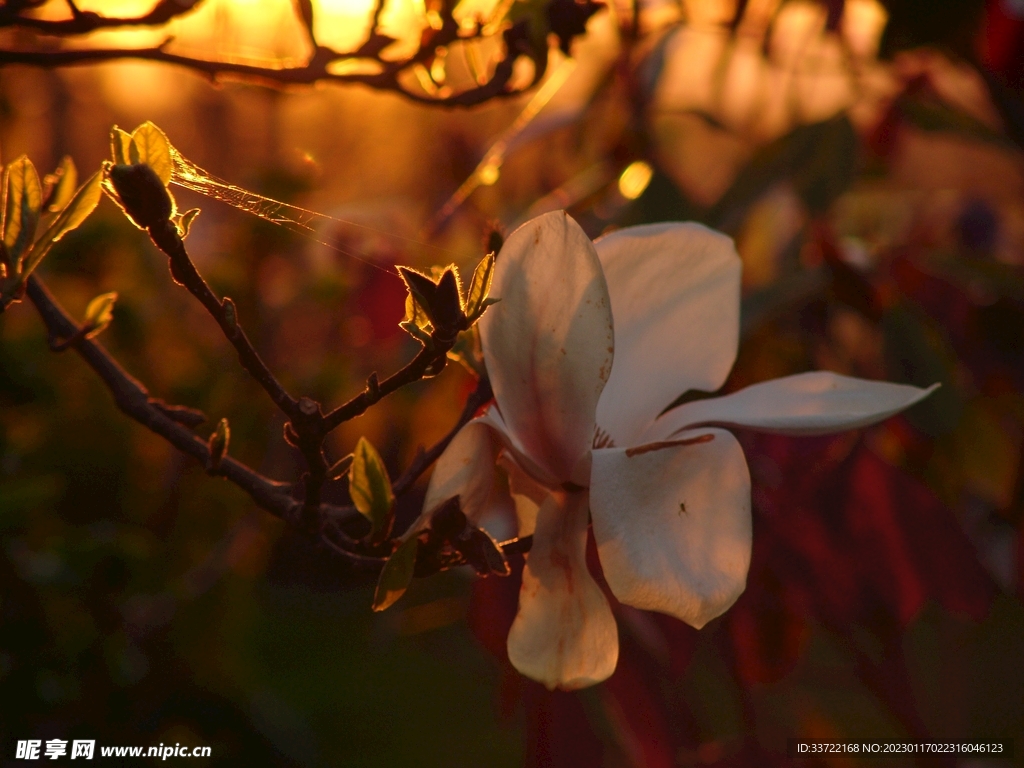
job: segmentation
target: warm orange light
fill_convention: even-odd
[[[336,50],[347,51],[356,48],[367,35],[375,0],[315,0],[314,5],[315,33],[319,42]]]
[[[653,176],[653,168],[647,163],[643,161],[634,161],[622,173],[618,181],[618,188],[623,197],[630,200],[636,199],[645,191]]]

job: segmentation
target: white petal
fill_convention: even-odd
[[[517,670],[551,689],[558,688],[569,690],[585,687],[607,679],[614,671],[618,656],[618,635],[614,617],[606,598],[589,573],[585,559],[588,513],[586,492],[567,493],[557,492],[550,495],[540,508],[533,544],[524,569],[518,612],[510,631],[507,644],[510,661]]]
[[[673,400],[687,390],[715,391],[723,384],[735,360],[738,345],[741,262],[729,237],[694,223],[670,223],[627,228],[601,238],[595,244],[608,284],[615,326],[616,355],[612,373],[598,406],[597,423],[619,446],[632,445],[643,429]]]
[[[604,277],[592,243],[573,220],[560,211],[537,217],[513,232],[505,243],[497,259],[491,295],[501,300],[485,313],[480,324],[485,359],[497,403],[507,427],[526,453],[561,482],[569,480],[575,467],[591,446],[598,399],[611,370],[613,350],[612,316]]]
[[[517,519],[519,537],[531,535],[535,532],[537,518],[541,506],[550,494],[550,490],[537,482],[517,464],[514,454],[508,451],[502,451],[498,460],[499,465],[503,467],[508,475],[509,489],[515,508]]]
[[[494,430],[494,434],[504,447],[505,451],[522,471],[526,473],[536,482],[546,487],[554,489],[561,486],[561,481],[543,467],[537,464],[527,453],[524,447],[511,432],[497,408],[492,405],[476,420],[488,425]]]
[[[728,609],[744,590],[751,552],[750,478],[744,456],[736,439],[727,431],[710,429],[686,433],[687,438],[712,435],[711,441],[657,448],[595,450],[591,495],[591,511],[594,534],[604,574],[615,597],[626,605],[668,614],[698,628]]]
[[[493,487],[496,457],[498,445],[490,427],[479,421],[471,421],[461,429],[437,461],[430,479],[423,506],[424,515],[429,515],[452,497],[459,496],[461,510],[472,522],[477,522],[484,512]]]
[[[823,371],[817,371],[790,376],[753,385],[726,396],[687,403],[663,415],[644,436],[645,440],[659,440],[682,430],[705,424],[745,427],[759,431],[796,435],[820,435],[866,426],[885,419],[917,403],[937,388],[938,383],[926,389],[900,384],[858,379]]]

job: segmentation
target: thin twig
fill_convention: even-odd
[[[145,387],[124,370],[114,358],[95,340],[80,337],[71,346],[97,374],[110,391],[118,408],[136,421],[167,440],[178,449],[196,459],[205,466],[209,463],[210,455],[208,444],[189,429],[167,415],[166,406],[156,404],[150,397]],[[297,503],[289,493],[290,485],[270,480],[226,455],[221,461],[217,472],[249,494],[257,505],[279,518],[287,520],[294,516]],[[33,276],[28,279],[27,295],[40,314],[52,339],[71,339],[79,333],[79,327],[53,297],[38,277]],[[336,517],[347,517],[339,507],[329,511]]]
[[[367,386],[362,392],[324,416],[324,427],[327,432],[360,415],[382,398],[402,387],[422,379],[435,361],[444,357],[454,343],[454,339],[445,348],[437,349],[422,348],[418,354],[405,366],[374,387]]]
[[[288,416],[294,420],[301,418],[299,401],[290,395],[258,354],[234,314],[234,306],[218,299],[195,267],[185,248],[184,243],[174,224],[168,221],[161,227],[151,227],[149,232],[153,241],[170,259],[173,277],[185,287],[207,310],[216,321],[227,338],[237,351],[241,365],[260,385],[267,393],[275,404]]]

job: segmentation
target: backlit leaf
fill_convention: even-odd
[[[200,212],[199,208],[194,208],[185,212],[178,218],[177,225],[182,240],[188,236],[192,222]]]
[[[385,526],[394,501],[390,479],[379,455],[370,442],[364,438],[360,438],[354,452],[354,458],[349,474],[349,492],[355,507],[371,522],[373,535],[377,533]]]
[[[103,332],[113,319],[113,309],[118,297],[117,292],[110,292],[98,296],[91,300],[85,311],[84,324],[91,329],[85,334],[85,338],[92,338]]]
[[[482,313],[485,307],[484,303],[489,293],[493,276],[495,257],[495,253],[489,253],[480,261],[474,271],[466,298],[465,311],[470,322],[475,321]]]
[[[4,171],[3,241],[12,264],[16,264],[20,255],[32,241],[38,223],[42,201],[42,189],[36,169],[29,158],[23,155],[6,167]]]
[[[44,182],[47,213],[57,213],[65,207],[72,197],[76,189],[78,180],[77,170],[71,156],[64,156],[55,171],[45,177]]]
[[[383,611],[396,602],[405,592],[413,577],[418,545],[418,539],[413,537],[403,542],[388,559],[380,575],[374,596],[373,611]]]
[[[132,135],[116,126],[113,126],[110,137],[112,158],[114,164],[118,164],[125,165],[130,164],[129,150],[132,140]]]
[[[131,144],[129,150],[129,158],[132,163],[143,163],[149,165],[156,173],[165,186],[170,183],[173,173],[173,163],[170,150],[171,146],[164,132],[151,122],[146,122],[139,126],[132,134]]]
[[[407,287],[410,296],[430,321],[434,322],[434,311],[433,304],[437,291],[437,284],[430,278],[412,269],[399,265],[398,270]],[[409,305],[407,300],[407,316],[409,311]],[[418,321],[417,324],[424,328]]]
[[[47,254],[54,244],[66,234],[79,226],[94,210],[101,196],[101,179],[102,173],[98,171],[91,176],[79,189],[25,256],[22,272],[26,276],[30,274]]]

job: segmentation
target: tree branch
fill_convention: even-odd
[[[173,278],[185,287],[204,307],[219,325],[225,336],[235,348],[242,366],[260,385],[267,393],[275,404],[291,419],[301,418],[300,403],[288,393],[259,355],[248,338],[237,318],[233,302],[228,298],[219,300],[195,267],[173,222],[167,221],[163,227],[150,227],[149,233],[153,241],[169,258]]]
[[[191,421],[196,412],[165,404],[152,398],[144,386],[123,369],[101,344],[80,334],[81,328],[60,305],[36,275],[28,279],[27,295],[41,316],[52,341],[76,338],[67,346],[75,350],[104,383],[121,411],[205,466],[211,465],[209,445],[171,415],[184,411]],[[360,569],[374,571],[381,569],[388,558],[365,553],[362,544],[345,533],[345,523],[364,520],[356,509],[320,503],[316,509],[316,524],[311,527],[302,512],[303,504],[290,496],[291,484],[271,480],[229,456],[224,456],[212,473],[223,477],[247,493],[257,506],[316,539]],[[476,390],[470,395],[459,421],[441,441],[419,455],[396,483],[396,495],[407,492],[422,473],[443,451],[457,432],[491,396],[489,383],[482,379]],[[532,536],[501,543],[501,547],[508,554],[527,552],[532,544]]]
[[[405,366],[375,386],[369,386],[360,393],[347,402],[331,411],[323,417],[325,431],[329,432],[344,423],[362,414],[371,406],[382,398],[404,386],[422,379],[435,361],[446,356],[447,352],[454,343],[454,339],[445,347],[430,349],[424,348]]]
[[[71,18],[58,20],[43,19],[21,15],[18,8],[11,9],[12,3],[0,8],[0,28],[9,27],[18,27],[31,29],[43,35],[66,36],[87,34],[100,29],[106,29],[145,26],[160,26],[197,8],[204,0],[199,0],[189,3],[176,0],[161,0],[147,13],[140,17],[130,18],[107,17],[90,11],[81,11],[69,0],[72,13]]]
[[[96,340],[81,338],[70,345],[97,374],[110,391],[118,408],[128,416],[167,440],[178,449],[196,459],[205,466],[209,463],[210,451],[207,442],[168,415],[168,407],[150,398],[146,388],[123,369],[115,359]],[[287,521],[295,518],[298,504],[289,494],[290,484],[272,481],[226,455],[216,471],[250,495],[256,504],[277,517]],[[67,339],[76,335],[80,328],[52,296],[38,277],[33,276],[28,279],[27,295],[40,314],[52,339]],[[326,510],[337,517],[348,517],[340,507]]]
[[[321,82],[360,84],[379,90],[395,92],[415,102],[446,106],[472,106],[492,99],[513,97],[535,85],[546,72],[547,56],[529,48],[527,25],[520,23],[503,32],[507,52],[488,81],[463,91],[443,96],[409,89],[401,81],[401,76],[414,67],[430,61],[436,49],[456,42],[480,37],[480,33],[460,39],[458,25],[450,17],[413,56],[396,61],[382,58],[380,53],[394,41],[375,30],[360,48],[350,53],[343,53],[318,45],[313,56],[302,66],[266,66],[239,62],[202,59],[166,51],[167,41],[159,46],[135,49],[103,48],[47,51],[0,50],[0,65],[19,64],[47,68],[56,68],[129,59],[152,61],[179,66],[203,75],[214,81],[231,78],[273,86],[310,85]],[[509,89],[514,61],[521,55],[528,55],[534,62],[534,72],[529,83],[518,89]],[[339,63],[363,62],[380,69],[376,72],[344,72],[332,71]]]

